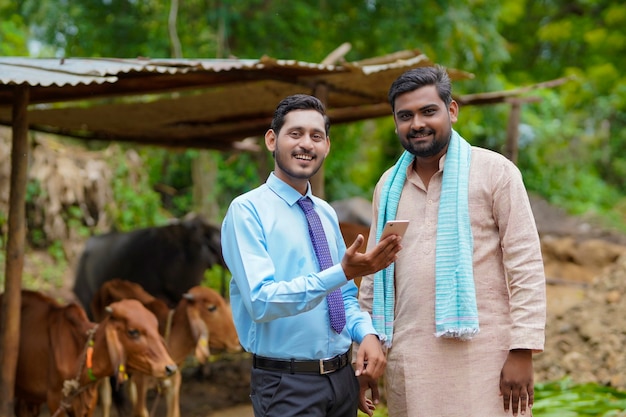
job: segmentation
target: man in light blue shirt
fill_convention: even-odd
[[[340,231],[336,214],[328,203],[312,195],[309,180],[320,168],[330,149],[329,122],[322,104],[317,98],[306,95],[293,95],[279,102],[270,128],[265,135],[266,147],[274,155],[275,166],[266,183],[234,199],[222,224],[222,245],[224,258],[233,276],[230,286],[230,296],[236,328],[243,347],[254,354],[251,381],[251,399],[256,417],[318,416],[323,417],[355,417],[359,408],[371,416],[378,400],[377,379],[383,374],[386,359],[369,314],[361,311],[357,299],[357,288],[352,279],[378,271],[392,263],[401,247],[399,236],[391,235],[366,254],[358,251],[365,241],[361,234],[347,250]],[[332,259],[332,267],[321,268],[309,235],[307,219],[297,200],[309,197],[322,224]],[[340,288],[345,310],[345,326],[338,332],[331,327],[326,296]],[[350,366],[350,349],[353,341],[360,344],[354,367]],[[372,393],[372,401],[364,395],[369,388]]]

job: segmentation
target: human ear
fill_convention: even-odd
[[[274,152],[276,147],[276,134],[273,129],[270,129],[266,132],[265,137],[265,141],[266,147],[270,152]]]
[[[457,122],[458,118],[458,110],[459,112],[458,104],[456,101],[452,100],[448,108],[448,109],[450,116],[451,123],[453,123]]]

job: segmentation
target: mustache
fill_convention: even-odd
[[[427,135],[434,134],[434,130],[430,129],[423,128],[423,129],[409,131],[408,135],[406,136],[409,138],[415,138],[421,136]]]
[[[292,153],[293,156],[298,155],[305,155],[313,157],[317,156],[316,155],[316,153],[311,151],[305,150],[294,150]]]

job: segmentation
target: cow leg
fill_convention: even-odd
[[[102,410],[102,417],[110,417],[111,413],[112,399],[112,391],[110,382],[109,378],[105,378],[101,380],[100,379],[98,388],[99,392],[100,402]]]
[[[182,381],[182,375],[180,371],[177,371],[174,375],[170,377],[167,385],[163,384],[166,388],[164,388],[164,393],[166,397],[167,411],[167,417],[180,417],[180,389]]]
[[[147,402],[148,376],[138,373],[133,373],[129,381],[129,385],[132,392],[131,399],[133,406],[133,417],[150,417],[147,408]]]

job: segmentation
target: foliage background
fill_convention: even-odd
[[[626,65],[626,3],[608,0],[444,0],[305,0],[284,1],[270,0],[188,0],[170,3],[159,0],[91,0],[74,3],[66,0],[0,0],[0,52],[4,55],[118,57],[148,56],[153,58],[177,56],[206,58],[232,56],[246,58],[271,57],[318,62],[339,45],[347,41],[353,46],[345,59],[358,60],[406,49],[420,49],[435,62],[475,73],[475,79],[454,84],[456,95],[508,89],[570,75],[573,80],[558,88],[534,92],[543,100],[523,106],[519,164],[530,192],[535,192],[575,214],[601,214],[619,228],[624,222],[626,181],[626,77],[620,69]],[[376,180],[401,152],[390,117],[332,127],[333,150],[326,165],[326,193],[330,201],[357,195],[369,198]],[[192,194],[193,179],[192,166],[202,151],[174,152],[145,147],[138,150],[147,165],[147,187],[141,195],[124,189],[124,171],[121,160],[116,183],[116,197],[128,199],[127,208],[116,220],[122,229],[143,215],[151,223],[163,222],[162,209],[174,217],[198,208]],[[234,196],[261,183],[273,165],[267,155],[213,153],[208,157],[217,168],[213,197],[218,208],[217,222]],[[456,127],[471,143],[500,151],[504,143],[509,108],[508,104],[462,108]],[[175,31],[167,25],[169,16],[177,16]],[[158,192],[162,208],[153,204]],[[106,143],[88,145],[104,148]]]

